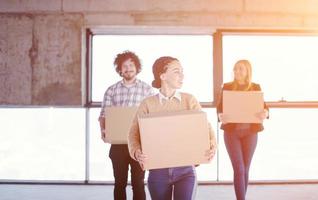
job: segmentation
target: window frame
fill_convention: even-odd
[[[214,66],[219,69],[215,69],[214,77],[213,78],[218,81],[214,85],[214,89],[215,97],[219,99],[219,97],[223,82],[223,36],[231,35],[236,36],[242,35],[243,36],[249,36],[247,35],[255,36],[259,35],[260,36],[318,36],[318,30],[300,30],[292,29],[294,30],[280,29],[217,29],[214,35],[215,35],[214,41],[215,49],[216,53],[214,57]],[[318,108],[318,101],[267,101],[266,104],[269,108]]]
[[[60,180],[55,181],[49,180],[0,180],[0,183],[41,183],[84,184],[92,184],[89,180],[89,152],[89,147],[87,143],[89,142],[89,108],[100,107],[101,102],[91,102],[91,76],[92,36],[98,34],[120,34],[124,35],[139,34],[178,34],[209,34],[213,35],[213,94],[214,100],[216,100],[222,86],[223,82],[222,37],[224,35],[256,35],[254,34],[263,35],[278,35],[282,36],[287,35],[301,35],[299,36],[311,35],[318,36],[318,30],[278,30],[270,29],[266,30],[258,29],[216,29],[212,27],[205,27],[201,28],[195,27],[156,27],[142,26],[126,27],[108,26],[104,28],[86,28],[83,34],[82,54],[83,56],[83,72],[82,76],[83,100],[83,104],[81,108],[86,108],[86,113],[85,148],[85,170],[86,168],[85,180],[77,181]],[[277,102],[266,102],[269,107],[278,108],[318,108],[318,101]],[[277,181],[265,181],[265,183],[269,183],[273,182],[280,183],[317,183],[317,180],[297,180]],[[0,106],[2,108],[20,108],[18,107],[27,108],[32,107],[36,108],[48,107],[46,106],[6,106]],[[208,108],[215,108],[215,102],[210,103],[200,102],[203,107]],[[73,108],[78,106],[54,106],[54,108]],[[252,181],[258,183],[264,183],[264,181]],[[216,180],[217,184],[224,181]],[[210,180],[207,184],[211,184]],[[217,133],[219,129],[217,126]]]
[[[93,102],[91,97],[92,91],[92,58],[92,37],[96,35],[160,35],[203,35],[211,34],[213,42],[213,53],[212,57],[213,61],[213,96],[214,102],[199,102],[203,108],[215,108],[218,100],[223,83],[223,35],[263,35],[296,36],[302,36],[309,35],[318,36],[318,31],[314,30],[299,30],[257,29],[216,29],[212,27],[199,27],[201,28],[193,27],[160,27],[126,26],[122,27],[110,26],[111,27],[99,28],[91,28],[86,30],[86,72],[85,76],[86,82],[86,98],[85,106],[87,109],[92,108],[96,108],[101,106],[101,102]],[[302,101],[292,102],[288,101],[284,102],[266,102],[269,108],[318,108],[318,101]],[[271,182],[295,182],[299,183],[303,181],[298,181],[296,180],[278,181],[272,180],[274,181],[266,181],[266,183]],[[217,178],[216,183],[225,182],[219,180],[219,161],[218,160]],[[218,142],[219,140],[219,127],[218,124],[216,132]],[[208,185],[216,181],[207,181]],[[263,183],[263,181],[252,181],[258,183]],[[90,183],[89,179],[87,177],[86,182]],[[312,182],[316,182],[314,179]]]
[[[101,101],[92,101],[92,58],[92,44],[93,36],[98,35],[211,35],[213,43],[214,41],[214,34],[216,30],[211,27],[158,27],[156,26],[146,27],[133,26],[135,27],[127,26],[119,26],[121,27],[98,28],[91,28],[86,30],[87,47],[86,56],[86,75],[85,80],[86,78],[86,94],[85,103],[86,107],[101,107]],[[209,102],[200,102],[201,106],[205,108],[214,108],[215,106],[216,96],[213,95],[213,101]],[[212,64],[214,64],[214,58],[213,60],[214,53],[214,49],[211,56],[212,60]],[[212,71],[214,74],[214,67]],[[215,82],[213,79],[213,85]]]

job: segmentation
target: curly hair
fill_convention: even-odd
[[[141,70],[141,63],[139,58],[134,52],[130,51],[125,51],[122,53],[117,54],[117,55],[114,61],[114,65],[116,66],[116,71],[121,77],[121,70],[123,62],[124,62],[130,59],[133,61],[136,67],[137,75]]]

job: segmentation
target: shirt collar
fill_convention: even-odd
[[[180,102],[181,102],[181,93],[177,91],[176,91],[172,97],[169,97],[171,98],[165,96],[159,91],[158,95],[159,99],[159,101],[161,104],[165,101],[167,101],[171,100],[175,98],[176,99]]]

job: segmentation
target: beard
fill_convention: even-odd
[[[136,74],[137,76],[136,72],[132,71],[127,71],[123,73],[122,76],[125,80],[130,81],[136,78]]]

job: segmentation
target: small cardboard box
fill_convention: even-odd
[[[205,156],[205,152],[210,148],[209,131],[206,113],[202,111],[181,111],[183,112],[156,113],[152,113],[138,118],[141,140],[142,151],[147,157],[146,163],[144,165],[144,169],[148,170],[151,169],[166,168],[199,164],[209,162]]]
[[[223,114],[227,115],[228,117],[228,121],[232,123],[263,123],[260,119],[256,117],[256,113],[260,112],[264,110],[264,106],[263,93],[260,91],[223,91]]]
[[[127,144],[127,140],[128,134],[130,130],[131,125],[136,113],[138,108],[136,107],[106,107],[105,110],[106,115],[105,119],[106,131],[106,140],[110,142],[112,144]]]

